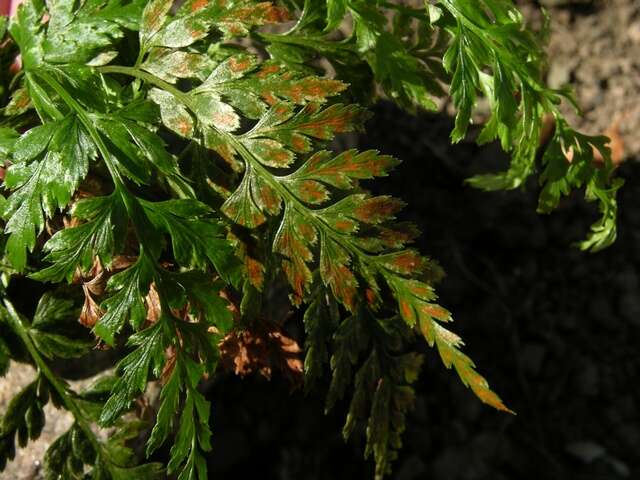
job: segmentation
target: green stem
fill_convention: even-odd
[[[127,75],[136,78],[138,78],[170,93],[180,100],[184,104],[193,110],[193,103],[188,95],[169,83],[155,76],[136,67],[116,66],[103,66],[96,69],[102,73],[114,73]]]
[[[143,47],[145,46],[141,45],[136,60],[134,67],[139,69],[139,67],[143,61],[144,58],[147,53],[148,47]]]
[[[57,121],[63,119],[64,115],[58,110],[50,99],[48,94],[42,88],[30,72],[26,72],[25,77],[26,83],[31,91],[32,101],[38,115],[43,123],[46,118],[43,113]],[[41,103],[40,98],[46,99],[47,100]]]
[[[102,450],[102,446],[98,440],[79,407],[69,395],[64,385],[52,371],[44,360],[35,346],[29,333],[29,328],[24,322],[10,301],[6,297],[3,301],[8,314],[7,318],[11,327],[14,331],[21,339],[40,372],[48,381],[53,387],[62,399],[66,409],[72,414],[76,422],[89,440],[94,448],[97,454],[101,454]]]
[[[87,113],[79,103],[47,72],[40,70],[36,74],[49,85],[71,109],[75,111],[78,117],[85,128],[96,145],[105,163],[114,182],[116,189],[121,190],[126,190],[123,180],[118,170],[113,162],[109,151],[102,138],[95,128],[93,123]]]

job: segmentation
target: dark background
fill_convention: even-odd
[[[517,416],[509,416],[482,405],[459,381],[455,373],[444,369],[436,352],[428,350],[427,363],[418,383],[416,409],[409,417],[403,450],[391,478],[445,480],[468,479],[597,479],[640,478],[640,423],[638,418],[640,366],[637,343],[640,338],[640,210],[640,165],[630,160],[621,167],[619,174],[628,180],[620,195],[620,237],[614,246],[597,254],[583,253],[571,244],[582,239],[597,216],[596,206],[584,203],[579,194],[563,201],[558,211],[548,217],[536,214],[537,187],[534,180],[524,191],[489,193],[474,190],[463,183],[471,174],[505,168],[508,159],[494,146],[480,148],[469,142],[451,147],[447,141],[452,119],[439,115],[410,116],[385,103],[374,109],[375,116],[360,143],[360,148],[376,148],[405,160],[392,176],[375,184],[377,192],[398,195],[410,204],[402,217],[416,222],[424,233],[418,245],[423,252],[438,259],[448,274],[438,288],[442,304],[455,313],[454,329],[467,341],[466,351]],[[311,479],[372,479],[372,463],[362,461],[362,435],[345,445],[340,436],[344,407],[331,416],[323,416],[323,393],[290,395],[286,384],[277,378],[270,383],[254,378],[240,380],[230,377],[212,388],[215,450],[211,462],[212,478]]]

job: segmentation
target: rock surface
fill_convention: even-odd
[[[30,442],[27,447],[16,451],[16,458],[8,464],[4,472],[0,473],[0,478],[8,480],[41,480],[41,463],[45,453],[51,443],[68,430],[72,423],[72,417],[67,411],[55,409],[49,402],[45,407],[46,424],[40,437],[35,441]],[[29,365],[12,362],[8,375],[0,380],[0,412],[4,413],[12,397],[35,378],[35,370]]]

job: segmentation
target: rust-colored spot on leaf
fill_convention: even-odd
[[[318,104],[309,103],[303,110],[305,114],[314,116],[312,120],[308,122],[301,123],[298,128],[307,134],[320,139],[330,139],[334,134],[347,132],[352,130],[354,121],[361,113],[356,109],[346,107],[338,105],[334,105],[319,113],[315,114],[319,107]]]
[[[414,295],[419,298],[424,299],[430,298],[433,296],[433,292],[432,288],[425,284],[417,282],[410,282],[407,286],[408,290]]]
[[[412,325],[415,323],[415,315],[412,307],[405,299],[401,299],[399,303],[400,312],[402,316],[406,322]]]
[[[268,91],[263,91],[261,94],[262,97],[267,104],[272,106],[273,105],[277,104],[278,102],[277,98],[270,92]]]
[[[312,204],[320,204],[329,199],[329,191],[320,183],[314,180],[304,180],[295,184],[296,188],[296,193],[302,201]]]
[[[258,191],[259,196],[256,200],[261,208],[271,214],[275,215],[279,213],[281,204],[281,199],[278,193],[266,183],[261,183],[260,187]]]
[[[431,317],[423,317],[425,316],[419,318],[419,325],[420,331],[426,340],[428,341],[429,345],[433,346],[434,338],[433,325]]]
[[[322,102],[329,96],[333,96],[342,91],[347,87],[341,81],[312,77],[308,77],[293,86],[289,93],[292,99],[297,103],[301,102],[302,100]]]
[[[499,410],[514,414],[515,413],[504,404],[499,397],[499,396],[487,387],[474,387],[475,383],[471,383],[472,389],[478,398],[483,402]]]
[[[285,22],[290,20],[290,15],[287,9],[270,4],[266,4],[268,5],[264,17],[268,23],[280,23]]]
[[[403,224],[399,226],[395,224],[393,228],[379,228],[378,236],[384,244],[390,248],[401,248],[406,244],[413,241],[419,234],[416,227],[411,224]]]
[[[316,238],[316,231],[314,227],[309,223],[299,223],[297,226],[297,230],[304,239],[309,242],[314,242]]]
[[[287,165],[291,159],[291,155],[285,150],[276,150],[271,153],[271,157],[273,162],[280,165]]]
[[[166,15],[168,8],[167,2],[157,1],[159,2],[151,3],[144,11],[144,18],[142,19],[143,23],[147,25],[148,30],[155,32],[160,28],[162,22],[166,19]]]
[[[309,283],[311,276],[310,272],[303,259],[299,257],[292,257],[294,258],[287,259],[282,262],[283,269],[294,293],[293,298],[295,304],[299,305],[304,297],[305,292]]]
[[[351,271],[343,264],[339,269],[339,274],[338,278],[342,281],[338,282],[339,287],[337,288],[338,296],[344,303],[347,308],[352,309],[355,305],[354,299],[356,294],[355,281],[355,277]]]
[[[396,272],[406,275],[423,271],[426,265],[424,259],[414,250],[406,250],[390,256],[388,261],[383,261],[386,267]]]
[[[354,213],[356,218],[366,223],[377,224],[392,219],[398,211],[402,209],[403,205],[401,202],[388,196],[378,196],[367,200],[360,206],[355,209]]]
[[[228,31],[231,36],[242,36],[244,32],[244,30],[242,26],[238,24],[230,24],[228,27]]]
[[[274,251],[280,253],[293,261],[300,262],[293,265],[308,270],[304,262],[312,260],[313,255],[304,241],[311,243],[315,240],[315,232],[306,232],[310,235],[313,235],[313,239],[309,240],[298,235],[300,231],[296,224],[297,233],[296,235],[290,225],[285,225],[278,234],[274,243]],[[308,276],[305,270],[305,277]]]
[[[438,305],[432,304],[425,304],[421,307],[421,311],[431,317],[433,317],[441,321],[450,321],[450,312],[443,308]]]
[[[238,167],[238,162],[235,158],[235,150],[227,143],[221,143],[215,146],[215,150],[226,163],[235,171],[241,171]]]
[[[353,222],[346,220],[339,220],[334,223],[334,227],[338,230],[343,232],[347,232],[351,230],[353,226]]]
[[[231,71],[236,73],[246,71],[252,64],[251,59],[246,57],[239,59],[236,57],[234,57],[229,60],[228,64]]]
[[[279,118],[283,118],[287,116],[288,115],[290,111],[288,107],[286,105],[282,104],[278,104],[274,109],[275,112]]]
[[[258,260],[247,255],[245,258],[245,266],[247,270],[248,279],[253,286],[259,290],[262,290],[264,282],[264,272],[265,268],[263,264]]]
[[[250,20],[252,16],[254,16],[256,12],[259,7],[259,5],[255,7],[240,8],[233,11],[233,19],[237,20],[244,21]]]
[[[234,130],[237,126],[238,122],[238,118],[233,112],[225,110],[218,110],[213,113],[212,118],[215,125],[219,128],[229,131]]]
[[[273,64],[267,64],[259,71],[255,74],[259,78],[264,78],[270,75],[277,73],[280,69],[279,65]]]
[[[207,31],[195,28],[192,31],[191,29],[190,36],[194,39],[199,39],[203,37],[206,33],[206,32]]]
[[[367,288],[365,292],[366,297],[368,304],[372,306],[376,304],[378,299],[376,292],[372,289],[371,288]]]
[[[342,264],[334,269],[332,286],[335,295],[345,306],[348,310],[353,311],[355,304],[355,299],[357,291],[357,282],[353,273],[346,265]]]
[[[19,109],[22,109],[28,106],[30,102],[30,98],[28,95],[24,94],[20,96],[19,96],[15,102],[15,106]]]
[[[253,228],[260,225],[266,221],[266,218],[258,211],[254,211],[249,214],[249,219],[241,219],[240,224],[249,228]]]
[[[208,5],[209,1],[210,0],[194,0],[191,4],[191,12],[196,12],[204,8]]]
[[[307,140],[302,136],[297,134],[293,134],[291,138],[291,145],[296,152],[304,152],[309,148]]]
[[[185,137],[189,137],[192,133],[193,125],[191,120],[184,117],[180,117],[182,118],[178,119],[177,126],[178,131]]]
[[[298,84],[290,88],[286,93],[295,103],[300,103],[303,97],[302,92],[303,94],[303,89],[302,85]]]

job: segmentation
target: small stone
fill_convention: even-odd
[[[640,22],[633,22],[628,28],[627,32],[629,41],[630,41],[635,44],[640,43]]]
[[[561,62],[551,64],[547,78],[548,83],[551,88],[557,89],[562,87],[569,83],[571,74],[572,67],[569,63]]]
[[[606,450],[602,445],[589,441],[582,441],[568,444],[566,447],[566,451],[584,463],[589,464],[600,458],[604,457],[606,454]]]

